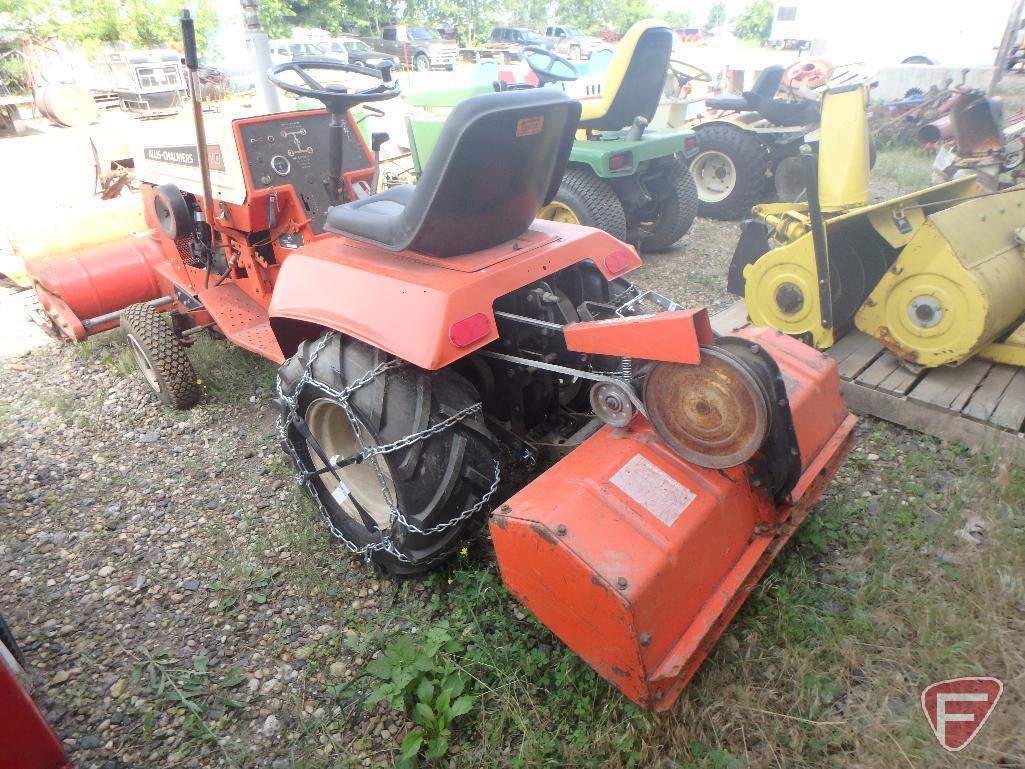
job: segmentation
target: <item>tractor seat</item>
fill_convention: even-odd
[[[567,164],[580,113],[580,105],[556,88],[481,94],[460,102],[450,114],[417,184],[397,186],[382,193],[330,208],[324,229],[393,251],[411,250],[437,257],[451,257],[496,246],[523,233],[557,191]]]
[[[606,71],[599,98],[587,100],[584,104],[579,128],[598,131],[617,131],[629,127],[638,115],[651,121],[661,99],[671,56],[674,32],[660,22],[645,19],[634,24],[617,44]]]
[[[749,111],[756,110],[756,106],[752,102],[751,96],[757,97],[753,100],[772,100],[781,85],[785,70],[782,65],[771,65],[762,70],[759,74],[751,90],[746,92],[741,96],[710,96],[705,99],[705,104],[708,108],[721,110],[736,111]]]

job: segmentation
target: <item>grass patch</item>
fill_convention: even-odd
[[[634,707],[516,604],[503,587],[489,548],[483,544],[455,560],[447,572],[426,577],[428,592],[419,607],[406,582],[397,591],[405,616],[384,612],[371,616],[360,634],[367,653],[387,649],[413,661],[430,643],[430,628],[442,628],[452,643],[434,652],[433,663],[464,676],[473,708],[451,726],[455,766],[661,766],[677,768],[763,766],[964,766],[966,761],[1012,765],[1025,763],[1025,744],[1019,726],[1023,698],[1021,633],[1025,630],[1025,529],[1019,513],[1025,503],[1025,472],[927,439],[889,431],[872,432],[870,422],[846,471],[767,574],[681,698],[668,713],[653,716]],[[976,741],[963,754],[947,754],[938,746],[919,708],[920,691],[934,680],[972,674],[994,675],[1005,681],[1005,696]],[[966,520],[981,516],[985,524],[982,544],[970,544],[957,533]],[[370,671],[347,688],[371,692],[381,679]],[[413,689],[400,703],[413,718],[420,698]],[[395,736],[394,757],[399,757],[402,740],[411,730]],[[407,753],[427,742],[406,742]],[[400,636],[406,638],[401,649],[391,647]]]
[[[265,402],[273,397],[277,367],[267,360],[240,348],[223,339],[215,338],[209,334],[200,334],[189,349],[189,357],[204,387],[205,400],[224,403],[243,403],[255,396],[258,401]]]
[[[873,175],[889,178],[896,182],[902,191],[912,191],[931,185],[931,157],[918,148],[903,146],[891,146],[879,149],[875,165],[872,170]]]

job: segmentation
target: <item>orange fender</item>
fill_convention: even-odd
[[[279,271],[269,309],[272,328],[285,357],[293,355],[300,342],[329,327],[361,340],[424,369],[437,370],[499,338],[493,307],[496,299],[584,260],[593,262],[608,280],[625,274],[642,263],[635,251],[601,230],[538,220],[517,239],[476,253],[440,259],[409,251],[395,253],[341,238],[322,238],[289,255]]]

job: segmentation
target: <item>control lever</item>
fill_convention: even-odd
[[[625,138],[628,141],[636,142],[641,140],[645,130],[649,123],[649,122],[644,116],[638,116],[634,118],[632,125]]]

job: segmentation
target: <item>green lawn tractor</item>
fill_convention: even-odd
[[[554,199],[539,212],[541,218],[596,227],[649,253],[669,249],[687,233],[697,213],[697,191],[688,167],[697,150],[697,142],[693,130],[656,131],[645,130],[657,107],[661,95],[672,47],[672,30],[658,22],[646,21],[635,24],[617,45],[603,77],[593,78],[579,89],[583,111],[566,174]],[[434,148],[447,114],[459,101],[484,92],[539,87],[562,87],[578,78],[577,68],[563,57],[539,47],[525,47],[522,54],[538,83],[498,81],[424,92],[407,97],[407,102],[421,110],[406,119],[414,170],[419,174]],[[540,126],[523,125],[519,128],[527,135]]]

